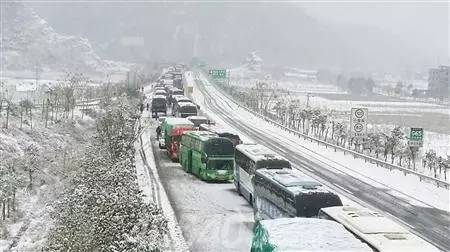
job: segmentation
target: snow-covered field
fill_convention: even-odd
[[[272,82],[277,88],[282,89],[289,90],[293,94],[305,95],[307,93],[331,94],[346,94],[346,92],[341,90],[336,86],[327,84],[316,83],[303,81],[299,81],[279,80],[275,81],[270,79],[269,82]],[[249,88],[253,86],[255,82],[261,81],[257,79],[249,80],[243,79],[238,80],[234,80],[230,82],[230,85],[240,87]]]
[[[358,101],[354,100],[336,100],[328,99],[318,96],[311,96],[309,102],[312,107],[317,107],[325,109],[332,109],[336,111],[343,111],[347,112],[353,107],[363,107],[369,109],[369,113],[374,112],[383,112],[403,114],[406,113],[438,113],[449,116],[450,112],[448,107],[441,105],[434,104],[428,103],[410,101],[402,101],[404,102],[396,101],[366,101],[362,100]],[[306,95],[300,95],[296,97],[304,104],[306,104]]]

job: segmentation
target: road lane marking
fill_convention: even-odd
[[[350,191],[337,184],[335,184],[333,183],[334,186],[348,193],[349,194],[353,195],[354,194]]]

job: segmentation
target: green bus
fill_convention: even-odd
[[[193,173],[203,180],[210,181],[230,181],[233,179],[234,163],[234,147],[232,142],[226,138],[220,137],[216,134],[206,131],[189,131],[182,136],[179,159],[183,169],[189,173]]]

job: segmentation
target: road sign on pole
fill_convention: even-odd
[[[411,147],[422,147],[423,145],[423,128],[412,128],[411,127],[408,141],[408,145]]]
[[[350,122],[350,135],[351,137],[360,138],[365,137],[367,134],[367,129],[368,109],[366,108],[353,108],[351,109]]]
[[[227,77],[227,73],[226,69],[211,69],[210,71],[210,75],[211,75],[213,79],[225,79]]]

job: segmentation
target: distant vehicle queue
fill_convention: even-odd
[[[158,117],[158,112],[167,116],[169,108],[173,117],[159,118],[158,134],[159,148],[165,149],[170,159],[181,164],[183,170],[196,176],[204,181],[229,182],[233,181],[238,194],[243,196],[254,209],[255,228],[251,251],[256,252],[285,251],[322,251],[329,247],[331,251],[440,251],[433,246],[382,215],[369,209],[344,206],[339,196],[326,188],[320,183],[292,168],[289,160],[260,144],[242,142],[238,134],[211,122],[207,117],[198,115],[199,107],[183,94],[182,86],[174,86],[183,76],[177,71],[162,76],[155,87],[151,103],[152,117]]]

